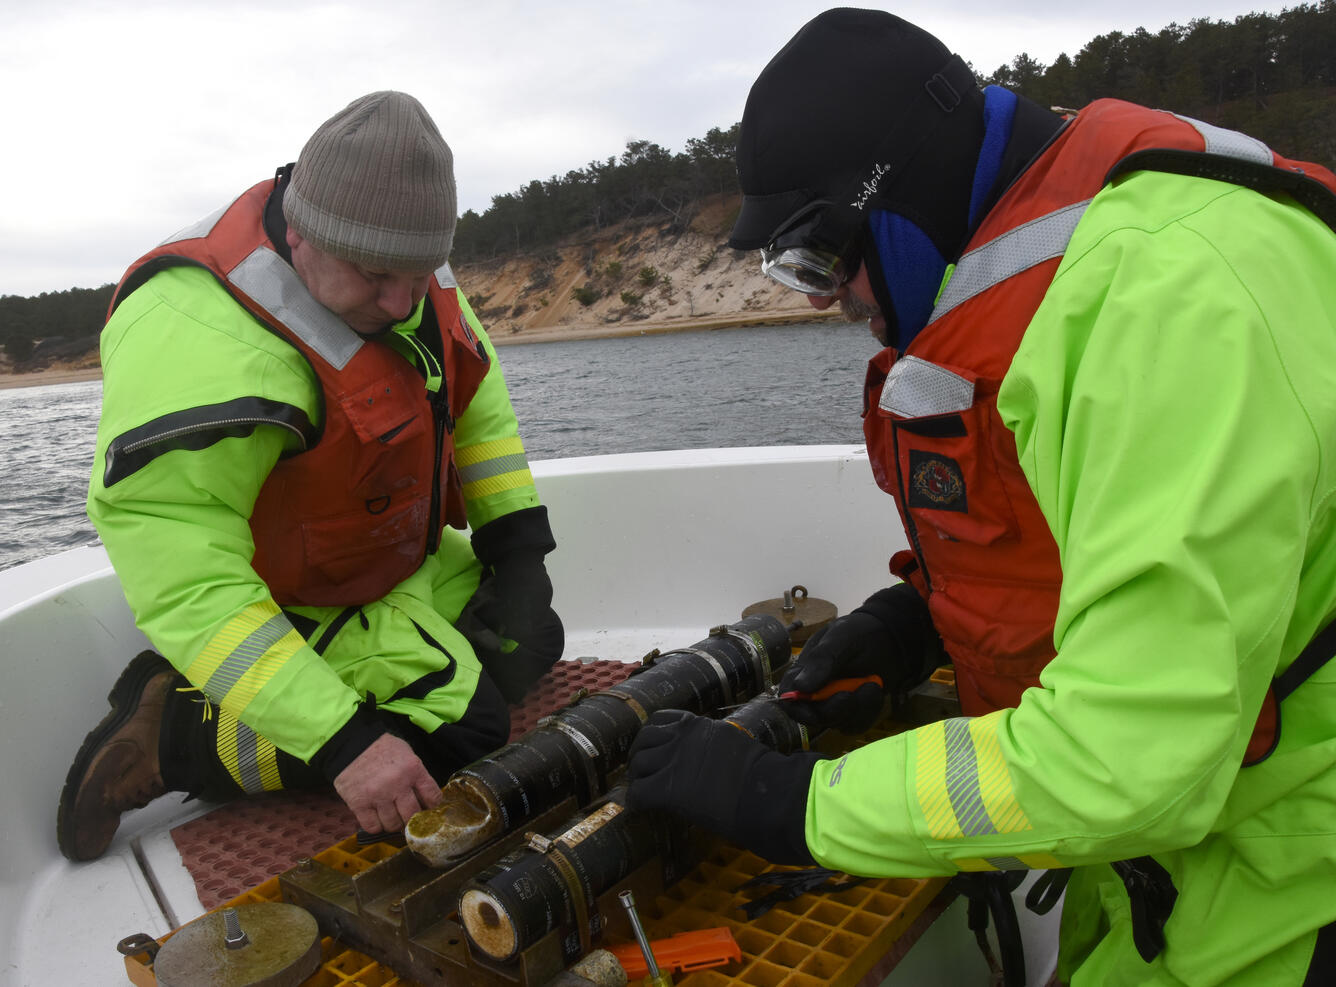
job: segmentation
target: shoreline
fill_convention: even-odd
[[[618,338],[695,331],[707,331],[809,322],[840,321],[838,310],[830,314],[811,309],[803,311],[792,310],[740,313],[734,316],[676,320],[648,320],[632,323],[570,325],[528,329],[515,333],[491,335],[492,343],[499,348],[511,345]],[[0,389],[4,389],[84,382],[102,379],[101,366],[85,367],[60,367],[23,373],[0,373]]]

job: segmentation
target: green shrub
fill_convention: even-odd
[[[587,307],[591,305],[601,297],[601,292],[597,289],[587,284],[572,289],[572,295],[582,306]]]

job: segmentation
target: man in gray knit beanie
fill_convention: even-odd
[[[435,270],[446,262],[453,240],[457,202],[451,150],[418,100],[399,92],[377,92],[359,98],[319,127],[302,150],[283,201],[283,211],[291,229],[320,249],[340,259],[372,269],[409,273]]]
[[[359,98],[319,127],[303,147],[283,197],[283,213],[288,223],[287,242],[292,251],[293,264],[315,298],[363,335],[374,335],[405,316],[422,298],[429,275],[444,264],[451,249],[456,219],[456,192],[451,151],[419,101],[399,92],[377,92]]]
[[[139,624],[155,648],[137,655],[110,690],[111,709],[85,738],[66,779],[57,814],[57,843],[71,860],[93,859],[112,847],[122,813],[172,790],[217,800],[281,789],[332,787],[368,834],[399,830],[414,813],[438,803],[447,777],[506,742],[509,710],[561,655],[565,637],[543,558],[556,544],[535,488],[497,355],[448,266],[458,207],[451,150],[418,100],[399,92],[376,92],[358,98],[317,128],[294,163],[134,262],[117,288],[103,336],[103,410],[88,507]]]

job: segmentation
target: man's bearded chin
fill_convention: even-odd
[[[880,319],[881,314],[880,310],[876,305],[867,303],[848,290],[840,300],[840,308],[843,315],[846,319],[852,322],[867,320],[873,336],[886,346],[884,320]],[[876,323],[871,322],[875,319]]]

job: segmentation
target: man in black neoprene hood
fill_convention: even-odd
[[[1020,96],[989,107],[968,66],[931,35],[912,24],[879,11],[839,9],[817,17],[775,56],[751,89],[739,135],[737,162],[744,201],[728,245],[747,251],[820,239],[843,262],[845,278],[866,277],[878,313],[852,298],[853,318],[873,318],[872,330],[881,342],[902,350],[927,321],[948,263],[954,263],[976,224],[1015,177],[1061,127],[1061,117]],[[820,127],[794,128],[795,120],[821,120]],[[808,284],[799,273],[789,285],[801,291]],[[881,261],[865,264],[865,254]]]
[[[856,734],[871,726],[894,696],[950,661],[963,714],[860,745],[838,758],[772,751],[727,723],[675,711],[657,712],[639,733],[628,762],[628,805],[639,811],[670,811],[776,863],[812,864],[865,877],[951,876],[1005,928],[1017,927],[1009,892],[1027,871],[1064,894],[1058,976],[1070,984],[1336,984],[1336,841],[1330,820],[1336,784],[1336,404],[1336,175],[1321,165],[1286,158],[1252,137],[1169,111],[1103,98],[1062,117],[995,85],[980,91],[967,65],[928,33],[884,11],[835,9],[814,18],[764,67],[747,100],[736,153],[743,201],[730,246],[759,252],[766,275],[868,326],[884,347],[869,360],[862,410],[869,465],[898,512],[867,518],[870,537],[900,522],[908,546],[890,558],[890,585],[813,635],[779,681],[779,691],[811,694],[838,680],[868,681],[823,701],[785,701],[793,719]],[[1026,982],[1018,937],[1001,937],[1007,985]]]

